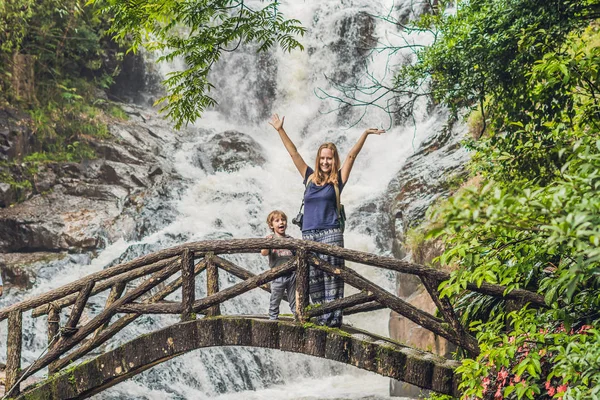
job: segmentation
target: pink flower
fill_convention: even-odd
[[[482,381],[483,393],[485,393],[487,392],[490,381],[489,377],[484,377]]]
[[[494,399],[497,400],[502,400],[503,398],[501,386],[500,388],[499,386],[494,396]]]
[[[502,380],[503,384],[508,376],[508,371],[503,367],[498,374],[498,380]]]
[[[550,386],[551,387],[547,387],[547,391],[549,396],[554,396],[555,392],[556,394],[556,389],[554,387]]]
[[[521,377],[518,375],[517,374],[514,378],[514,382],[517,383],[521,381]]]
[[[567,391],[568,387],[567,383],[562,385],[558,386],[557,390],[559,393],[563,393]]]

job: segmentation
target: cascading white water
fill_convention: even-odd
[[[207,239],[263,237],[268,231],[264,220],[272,209],[284,209],[290,220],[297,213],[303,191],[302,180],[274,130],[267,122],[265,111],[285,116],[285,128],[307,163],[312,166],[319,143],[333,140],[344,157],[366,127],[388,127],[388,115],[374,108],[370,108],[355,127],[346,126],[358,119],[363,109],[327,113],[340,105],[332,100],[319,100],[314,93],[319,89],[332,91],[325,76],[363,74],[361,59],[348,60],[350,48],[360,46],[354,15],[386,15],[405,11],[413,2],[375,1],[370,0],[282,2],[280,9],[286,16],[299,19],[308,30],[302,41],[308,50],[258,56],[250,49],[226,55],[211,77],[218,86],[214,95],[221,105],[196,123],[197,136],[185,136],[186,140],[170,157],[177,172],[186,179],[184,191],[166,206],[173,207],[178,215],[175,221],[136,243],[117,242],[109,246],[94,261],[80,255],[48,268],[47,277],[42,270],[38,284],[29,294],[38,294],[103,268],[130,248],[129,259],[146,250],[156,250],[184,242]],[[239,348],[216,348],[198,350],[157,366],[96,396],[100,399],[352,399],[382,399],[388,397],[388,379],[350,367],[306,356],[259,349]],[[415,125],[391,127],[384,135],[369,137],[356,162],[342,198],[350,221],[361,205],[378,201],[405,160],[428,135],[441,129],[446,119],[439,115],[426,115],[426,104],[418,104]],[[197,166],[196,157],[211,158],[216,154],[199,154],[215,135],[227,130],[240,132],[254,138],[265,161],[262,165],[247,165],[235,171],[215,171]],[[377,247],[369,229],[376,230],[378,226],[367,226],[372,221],[361,221],[359,226],[345,231],[345,244],[347,248],[387,255],[390,249]],[[222,313],[239,314],[267,313],[268,293],[254,291],[222,305]],[[25,319],[24,362],[32,362],[45,347],[45,321]],[[123,331],[110,347],[177,321],[177,317],[144,316]],[[411,56],[409,50],[391,55],[375,52],[367,59],[368,70],[383,80],[391,80],[391,69]],[[388,335],[388,311],[382,310],[368,315],[346,317],[344,321],[383,335]],[[404,45],[406,40],[395,26],[377,18],[368,18],[374,25],[372,35],[382,44]],[[349,263],[360,273],[391,291],[396,286],[393,274]],[[258,255],[229,256],[233,261],[257,273],[267,268],[265,259]],[[238,282],[220,274],[221,288]],[[297,238],[302,237],[299,229],[290,223],[288,233]],[[427,37],[411,36],[410,40],[425,44]],[[203,282],[199,279],[197,296],[203,295]],[[281,312],[289,312],[286,304]]]

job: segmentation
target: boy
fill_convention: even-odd
[[[295,295],[296,275],[294,271],[288,274],[275,279],[271,283],[271,294],[269,310],[269,320],[277,320],[279,315],[279,308],[281,301],[284,297],[286,291],[291,312],[295,315]],[[278,210],[271,211],[267,218],[267,224],[273,233],[267,236],[267,238],[279,237],[292,238],[286,233],[287,225],[287,217],[285,213]],[[272,268],[282,265],[289,261],[293,256],[292,250],[283,249],[261,249],[261,255],[269,257],[269,266]]]

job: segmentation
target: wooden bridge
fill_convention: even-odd
[[[477,342],[460,323],[450,303],[440,297],[437,288],[440,282],[449,279],[449,273],[420,265],[310,241],[287,239],[241,239],[235,240],[193,242],[154,253],[97,272],[64,286],[0,310],[0,321],[8,319],[5,397],[24,399],[65,399],[86,398],[166,360],[199,348],[218,346],[253,346],[307,354],[348,364],[444,394],[458,395],[457,378],[453,371],[459,363],[347,326],[337,329],[320,327],[310,323],[311,318],[339,309],[346,315],[388,308],[464,349],[468,354],[475,355],[479,352]],[[254,289],[269,290],[268,282],[292,271],[297,273],[296,308],[297,320],[267,321],[264,316],[221,316],[220,304]],[[418,309],[361,276],[349,267],[333,267],[317,257],[317,253],[330,255],[370,266],[419,276],[438,308],[441,318]],[[84,357],[108,341],[129,324],[143,314],[179,314],[182,322],[139,337],[95,358]],[[338,276],[361,292],[326,304],[309,306],[308,291],[309,265]],[[30,309],[34,318],[47,314],[48,350],[28,366],[21,363],[23,313]],[[294,250],[296,256],[286,264],[256,275],[219,256],[223,254],[256,253],[265,248],[284,248]],[[544,298],[532,292],[516,289],[507,293],[506,287],[484,283],[480,286],[468,285],[467,290],[544,306]],[[109,290],[105,307],[87,322],[81,322],[81,316],[90,297]],[[44,368],[48,369],[48,379],[21,389],[21,381]],[[243,280],[226,288],[219,288],[219,275],[223,271]],[[196,300],[196,276],[206,272],[206,296]],[[181,289],[181,302],[165,301],[165,297]],[[61,324],[61,310],[71,307],[68,319]]]

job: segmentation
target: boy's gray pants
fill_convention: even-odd
[[[290,275],[282,276],[277,278],[271,282],[271,293],[269,311],[269,317],[272,321],[278,319],[281,300],[284,298],[284,294],[287,294],[287,297],[291,311],[295,316],[296,295],[295,291],[296,285],[296,274],[295,272]]]

